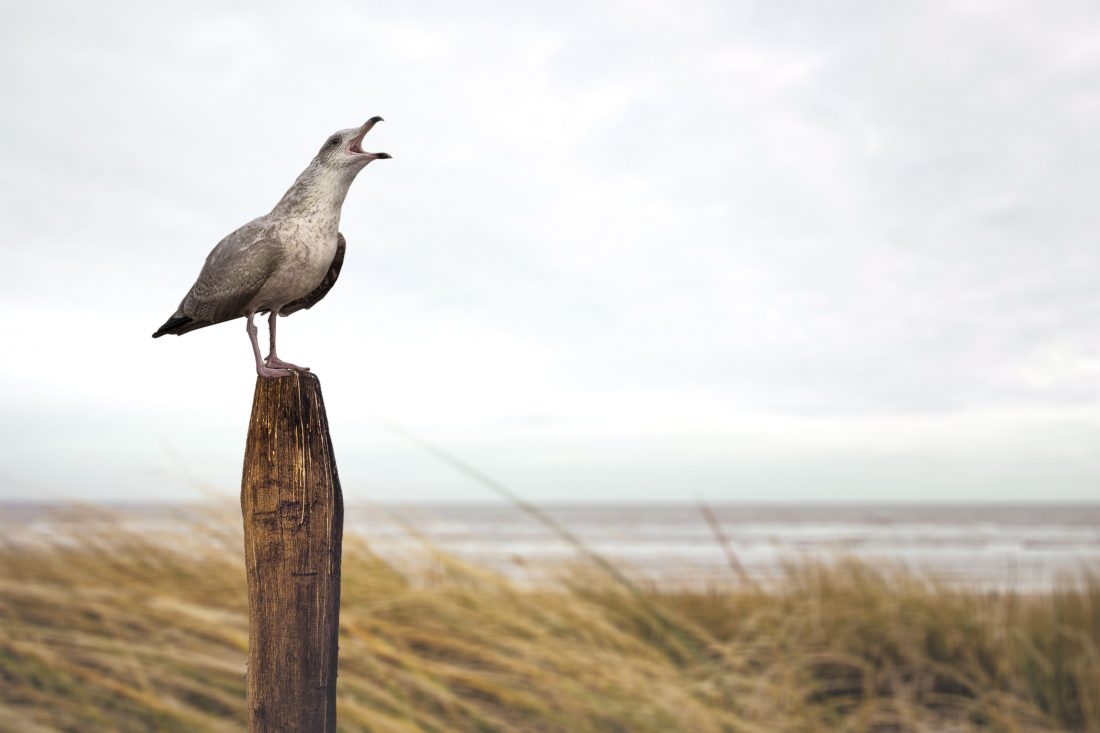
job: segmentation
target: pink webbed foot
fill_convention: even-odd
[[[267,357],[264,363],[270,367],[300,371],[309,371],[309,368],[300,366],[281,360],[277,356],[272,354]]]
[[[292,373],[292,370],[285,368],[273,368],[266,365],[257,365],[257,375],[263,378],[276,378],[288,376]]]

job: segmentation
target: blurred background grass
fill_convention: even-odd
[[[555,584],[533,589],[426,547],[432,561],[401,572],[353,536],[345,545],[338,692],[339,730],[383,733],[525,731],[613,732],[840,731],[1100,731],[1100,578],[1082,576],[1051,591],[1025,593],[945,587],[911,573],[854,562],[791,565],[781,581],[762,588],[731,571],[729,584],[677,590],[628,580],[629,573],[588,558],[560,567]],[[0,545],[0,730],[16,733],[119,731],[243,731],[247,600],[239,529],[234,518],[198,524],[187,534],[152,536],[89,522],[85,533]]]

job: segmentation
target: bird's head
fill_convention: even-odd
[[[388,153],[374,153],[362,151],[362,141],[375,124],[384,120],[379,115],[371,118],[360,127],[342,130],[329,136],[315,158],[315,162],[330,168],[357,172],[374,160],[392,158]]]

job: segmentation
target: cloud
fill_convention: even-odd
[[[134,409],[144,430],[171,437],[205,424],[192,449],[230,464],[237,451],[215,443],[243,419],[251,380],[243,326],[233,323],[168,342],[147,339],[184,293],[209,248],[229,230],[270,208],[329,132],[382,113],[371,143],[396,158],[370,167],[352,188],[342,221],[351,248],[340,284],[322,305],[279,329],[287,357],[316,366],[348,415],[386,412],[447,436],[464,426],[481,441],[463,447],[556,495],[540,476],[575,474],[579,494],[631,498],[631,486],[646,483],[649,496],[680,496],[682,488],[647,479],[695,465],[694,489],[739,485],[749,457],[717,447],[704,457],[691,445],[729,446],[769,420],[789,421],[756,476],[795,497],[808,473],[790,467],[828,447],[830,457],[814,461],[843,495],[865,495],[884,481],[888,467],[942,466],[929,480],[993,497],[1002,470],[975,476],[974,462],[1011,455],[1020,496],[1059,495],[1036,478],[1052,460],[1045,446],[1091,441],[1100,380],[1100,257],[1096,255],[1100,46],[1091,32],[1100,11],[1086,4],[1001,6],[975,2],[901,8],[867,3],[779,10],[768,4],[566,3],[540,9],[504,4],[388,6],[195,4],[171,8],[110,3],[18,6],[3,29],[0,208],[2,340],[17,357],[0,365],[4,409],[31,424],[0,468],[16,478],[34,473],[25,457],[60,450],[51,421],[87,426],[64,445],[74,467],[55,476],[59,484],[94,470],[102,493],[139,491],[146,478],[131,465],[167,466],[163,446],[134,437]],[[360,418],[346,418],[347,442],[375,457],[387,439]],[[956,454],[957,441],[981,425],[1007,424],[977,459]],[[1062,493],[1076,497],[1098,474],[1089,461],[1067,461]],[[404,456],[388,476],[444,493]],[[710,431],[681,442],[669,425],[692,414]],[[891,463],[875,463],[882,434],[894,435]],[[834,444],[810,426],[823,424],[852,437]],[[923,496],[912,484],[884,492],[889,497]],[[517,448],[517,434],[543,448]]]

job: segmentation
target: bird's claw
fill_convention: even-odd
[[[292,373],[292,370],[283,368],[273,368],[266,365],[262,365],[257,368],[257,375],[263,378],[276,378],[288,376]]]
[[[264,363],[270,367],[306,372],[310,371],[308,367],[303,367],[284,361],[273,355],[269,355]]]

